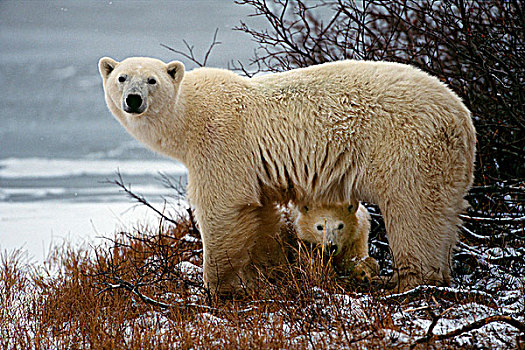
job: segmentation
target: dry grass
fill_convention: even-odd
[[[175,225],[161,225],[156,231],[143,228],[129,232],[121,232],[102,246],[83,249],[64,246],[55,249],[42,267],[30,264],[22,253],[2,254],[0,264],[0,347],[4,349],[70,349],[85,348],[102,349],[257,348],[429,348],[455,347],[470,344],[460,336],[438,340],[424,338],[428,328],[437,329],[441,319],[471,321],[495,314],[502,305],[495,294],[490,295],[465,291],[445,291],[432,288],[417,290],[405,295],[386,296],[378,291],[362,293],[350,282],[337,276],[317,250],[291,248],[290,263],[277,269],[278,279],[270,282],[262,274],[256,291],[240,300],[215,300],[203,287],[199,268],[202,264],[202,245],[196,228],[188,218],[180,218]],[[486,347],[516,346],[519,333],[516,328],[500,322],[480,334],[469,332],[471,346]],[[506,312],[514,319],[524,308],[523,301],[506,302],[517,310]],[[453,308],[464,308],[464,314],[452,312]],[[514,297],[523,297],[523,286]]]

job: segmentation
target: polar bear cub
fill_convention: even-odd
[[[376,260],[368,255],[368,240],[370,228],[370,216],[368,210],[356,200],[349,203],[325,204],[308,204],[298,208],[296,223],[298,238],[306,242],[319,245],[333,254],[334,267],[340,274],[347,275],[361,281],[369,280],[379,274],[379,266]]]

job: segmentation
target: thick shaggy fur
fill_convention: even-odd
[[[370,215],[367,209],[355,200],[351,203],[319,204],[308,204],[296,210],[296,219],[297,235],[301,240],[318,245],[324,246],[334,254],[332,258],[338,271],[345,275],[350,274],[359,278],[372,277],[378,274],[380,268],[374,258],[369,257],[368,250],[368,240],[370,228]]]
[[[456,241],[458,214],[465,206],[464,197],[472,182],[475,147],[475,133],[469,112],[457,96],[438,80],[410,66],[383,62],[342,61],[248,79],[223,69],[203,68],[185,73],[183,64],[175,61],[167,64],[151,58],[129,58],[120,63],[105,57],[99,63],[109,109],[131,134],[154,150],[179,160],[188,168],[189,180],[187,195],[196,210],[204,245],[204,279],[213,290],[220,292],[234,291],[251,284],[255,274],[250,261],[258,265],[272,264],[279,260],[272,237],[279,231],[280,215],[275,203],[327,203],[348,202],[354,199],[377,203],[382,211],[402,290],[423,283],[448,283],[451,251]],[[130,94],[143,96],[140,112],[127,113],[125,103]]]

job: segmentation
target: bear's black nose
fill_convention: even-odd
[[[126,97],[125,101],[126,105],[125,111],[129,113],[140,113],[144,111],[142,110],[141,109],[142,103],[143,101],[141,96],[137,94],[130,94]]]

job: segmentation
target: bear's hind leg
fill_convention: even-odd
[[[447,219],[443,213],[419,209],[412,203],[405,205],[392,203],[389,207],[381,208],[384,216],[388,237],[394,260],[395,278],[398,282],[400,291],[404,291],[422,284],[448,284],[450,280],[450,249],[454,241],[456,228]]]

